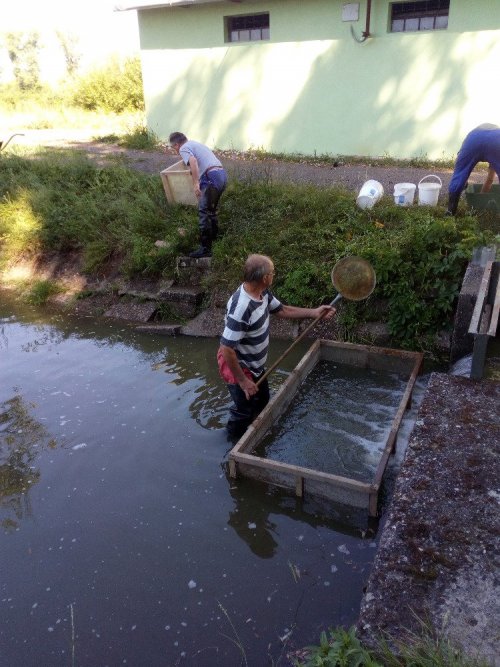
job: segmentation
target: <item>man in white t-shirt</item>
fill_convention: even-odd
[[[203,144],[190,140],[181,132],[173,132],[169,138],[170,146],[180,155],[185,165],[190,167],[194,192],[198,200],[198,205],[200,240],[200,247],[188,255],[194,258],[211,257],[212,243],[218,236],[218,226],[217,209],[220,198],[227,184],[227,175],[221,163],[211,150]]]

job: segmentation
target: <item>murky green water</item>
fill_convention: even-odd
[[[379,463],[395,416],[406,387],[406,379],[396,374],[360,368],[339,363],[320,361],[305,380],[282,417],[278,420],[259,446],[258,453],[267,458],[365,482],[372,482]]]
[[[2,379],[0,390],[0,538],[2,562],[0,573],[0,663],[9,667],[51,666],[161,666],[184,665],[234,667],[245,657],[249,666],[275,664],[286,651],[317,641],[322,628],[355,622],[364,586],[376,552],[377,536],[366,531],[365,518],[330,506],[300,502],[288,494],[245,480],[231,481],[226,473],[227,447],[223,426],[229,401],[215,364],[216,340],[147,337],[121,324],[48,315],[15,304],[8,295],[0,295],[0,348]],[[284,377],[284,371],[272,374],[274,389]],[[275,342],[272,347],[275,359],[286,346]],[[300,350],[287,361],[292,367]]]

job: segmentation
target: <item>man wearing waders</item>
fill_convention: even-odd
[[[274,296],[271,290],[275,272],[272,260],[265,255],[251,254],[244,264],[243,282],[227,303],[225,326],[220,342],[217,358],[220,374],[226,383],[233,402],[227,426],[228,440],[235,441],[239,439],[253,420],[263,409],[269,401],[269,385],[266,377],[258,386],[259,379],[264,375],[269,345],[269,334],[270,314],[275,314],[279,317],[292,319],[313,318],[322,317],[326,320],[330,319],[336,311],[331,305],[322,305],[314,309],[291,306],[283,304]]]
[[[448,214],[455,216],[461,194],[467,184],[467,179],[478,162],[489,162],[488,176],[481,192],[487,192],[491,186],[495,173],[500,176],[500,128],[496,125],[485,123],[472,130],[466,137],[458,153],[452,177],[449,185]]]
[[[217,206],[227,183],[227,175],[221,163],[211,150],[203,144],[190,140],[181,132],[175,132],[169,135],[170,146],[179,154],[185,165],[190,167],[194,192],[198,200],[198,208],[200,239],[200,247],[188,255],[193,258],[211,257],[212,243],[217,238],[218,230]]]

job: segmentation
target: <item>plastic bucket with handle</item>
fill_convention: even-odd
[[[426,205],[433,206],[437,205],[441,187],[442,187],[442,181],[437,175],[429,175],[424,177],[419,181],[418,188],[418,205]],[[437,179],[438,183],[434,182],[424,182],[425,180],[430,178]]]
[[[377,180],[368,180],[363,185],[356,200],[357,205],[362,209],[368,209],[373,207],[375,203],[379,201],[384,192],[383,187]]]
[[[413,204],[414,196],[416,189],[416,185],[412,183],[398,183],[394,185],[394,200],[396,205],[404,206],[408,206]]]

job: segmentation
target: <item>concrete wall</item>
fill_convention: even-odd
[[[500,55],[500,2],[495,0],[451,0],[448,30],[421,33],[389,33],[389,0],[372,1],[370,33],[374,36],[359,44],[351,35],[351,25],[358,38],[365,28],[366,0],[361,0],[358,22],[342,22],[342,0],[255,0],[239,4],[224,2],[201,6],[139,10],[139,24],[148,124],[162,139],[178,128],[189,136],[219,148],[263,148],[268,151],[406,157],[425,155],[434,158],[454,156],[466,132],[482,122],[500,123],[500,89],[497,84]],[[231,45],[224,42],[224,16],[269,11],[271,40]]]

